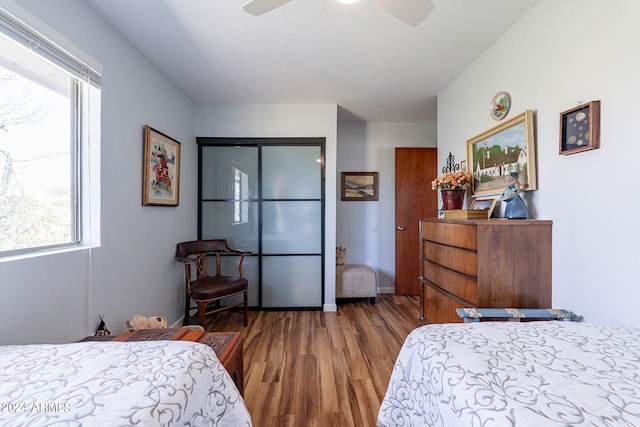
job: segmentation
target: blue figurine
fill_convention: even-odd
[[[512,184],[507,187],[501,194],[500,199],[506,202],[505,214],[505,218],[512,219],[528,219],[528,210],[526,205],[519,194],[521,190],[518,180],[519,174],[516,172],[512,172],[511,175]]]

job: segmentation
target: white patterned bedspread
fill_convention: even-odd
[[[251,418],[236,387],[210,347],[197,343],[181,341],[155,341],[151,342],[88,342],[59,345],[25,345],[0,347],[0,426],[6,426],[176,426],[251,426]]]
[[[427,325],[412,331],[407,338],[396,361],[387,390],[379,412],[377,424],[381,427],[414,426],[469,427],[515,426],[520,427],[563,426],[640,426],[640,329],[607,326],[574,322],[547,321],[543,322],[498,322]]]

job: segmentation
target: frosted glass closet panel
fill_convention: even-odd
[[[208,199],[226,200],[235,199],[256,199],[258,195],[259,176],[258,171],[258,147],[203,147],[201,155],[201,199]]]
[[[321,146],[264,146],[262,152],[262,174],[261,178],[262,192],[262,299],[263,307],[275,308],[284,307],[320,307],[322,303],[322,186]]]
[[[262,152],[262,199],[321,199],[321,148],[317,146],[278,146],[274,147],[264,146]]]
[[[263,241],[263,254],[318,254],[322,252],[321,239],[321,223],[322,205],[320,201],[264,201],[263,206],[262,217],[263,229],[262,233]]]
[[[258,202],[232,201],[207,201],[203,200],[201,203],[201,231],[202,239],[212,239],[223,238],[227,240],[230,247],[242,250],[247,250],[257,254],[259,250],[258,238],[259,210]]]
[[[264,307],[274,308],[313,307],[319,307],[322,302],[322,269],[321,256],[289,256],[285,257],[263,256],[262,269],[263,276],[262,289],[263,294],[262,299]]]

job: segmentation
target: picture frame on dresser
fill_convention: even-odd
[[[600,101],[592,101],[587,103],[582,103],[575,107],[560,113],[560,131],[559,154],[566,155],[582,152],[599,148],[600,138]]]
[[[536,167],[536,153],[534,131],[534,115],[532,110],[526,110],[518,115],[472,138],[467,141],[467,159],[472,179],[470,194],[473,197],[501,194],[503,190],[512,184],[511,173],[516,171],[519,175],[520,191],[537,190]]]
[[[491,218],[497,202],[497,199],[488,198],[490,199],[474,199],[471,204],[468,210],[474,210],[487,211],[487,218]]]

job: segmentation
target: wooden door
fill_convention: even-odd
[[[395,220],[396,224],[395,243],[395,294],[419,294],[419,219],[424,218],[437,217],[438,211],[438,192],[431,189],[431,181],[437,177],[437,148],[395,148]]]

